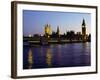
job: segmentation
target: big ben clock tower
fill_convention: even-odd
[[[85,41],[86,41],[86,24],[84,19],[83,18],[82,27],[82,40]]]

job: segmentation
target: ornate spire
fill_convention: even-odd
[[[59,30],[59,26],[57,26],[57,32],[58,36],[60,31]]]
[[[86,26],[85,20],[83,18],[82,26]]]

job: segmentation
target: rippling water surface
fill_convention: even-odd
[[[60,44],[54,44],[47,46],[32,46],[34,47],[24,46],[23,49],[23,69],[29,69],[44,68],[48,68],[63,67],[68,67],[83,66],[89,66],[91,65],[90,61],[91,63],[90,59],[91,61],[90,57],[91,59],[91,52],[90,47],[91,47],[90,43],[86,42],[88,43],[76,43]]]

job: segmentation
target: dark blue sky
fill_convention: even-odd
[[[50,24],[51,26],[52,31],[56,31],[57,30],[57,26],[61,26],[59,27],[60,29],[60,34],[62,34],[66,32],[67,31],[74,30],[76,32],[80,31],[81,33],[81,25],[84,17],[86,24],[87,29],[87,33],[88,33],[92,32],[90,31],[91,29],[91,15],[88,13],[83,13],[67,12],[59,12],[43,11],[39,11],[27,10],[23,10],[23,28],[24,36],[28,36],[29,34],[33,35],[34,34],[44,34],[44,28],[45,24]]]

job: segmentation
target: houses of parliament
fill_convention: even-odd
[[[87,35],[86,30],[86,24],[84,18],[81,25],[81,32],[77,32],[76,35],[74,31],[65,32],[67,33],[62,35],[61,36],[59,26],[57,26],[57,28],[56,32],[52,32],[51,27],[51,25],[50,24],[46,24],[44,30],[45,35],[44,33],[44,35],[48,38],[52,37],[51,38],[53,37],[51,36],[60,37],[58,38],[63,38],[67,37],[67,39],[69,39],[76,40],[74,39],[78,40],[87,41],[85,40],[90,39],[90,35]]]
[[[80,32],[76,32],[73,30],[64,32],[62,35],[60,32],[60,26],[57,26],[57,27],[56,31],[53,31],[51,27],[53,27],[49,24],[46,24],[44,27],[44,34],[43,35],[39,34],[35,34],[32,36],[27,36],[29,37],[26,36],[25,38],[25,35],[23,40],[26,41],[36,41],[34,42],[38,41],[42,42],[40,41],[45,42],[49,42],[47,41],[56,42],[60,42],[58,43],[63,42],[61,43],[68,42],[90,42],[91,40],[91,34],[87,34],[86,31],[87,27],[86,29],[86,24],[84,18],[81,24],[81,31]]]

